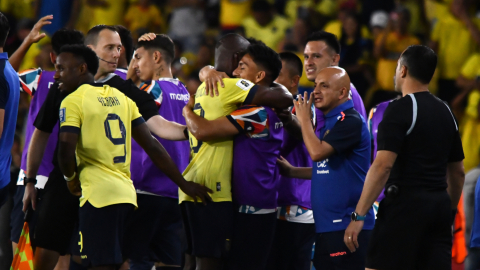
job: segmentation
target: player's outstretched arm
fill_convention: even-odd
[[[238,129],[229,121],[227,117],[221,117],[215,120],[210,121],[194,113],[194,109],[195,99],[192,94],[190,97],[189,103],[184,107],[183,112],[187,125],[188,129],[197,140],[204,141],[208,141],[227,138],[231,137],[239,133]]]
[[[152,137],[146,124],[143,123],[136,126],[132,129],[132,136],[135,140],[144,150],[149,156],[156,166],[163,172],[186,194],[193,198],[196,203],[198,196],[205,205],[211,199],[208,193],[213,193],[213,191],[208,188],[192,182],[186,181],[181,174],[173,161],[162,145],[153,137]]]
[[[255,94],[250,104],[261,106],[265,106],[277,109],[284,109],[292,106],[293,98],[290,92],[282,85],[275,83],[273,83],[271,87],[259,86],[261,85],[256,85],[257,89]]]
[[[312,167],[295,167],[290,164],[286,159],[281,156],[277,159],[277,163],[279,166],[280,175],[292,178],[298,178],[302,179],[311,180],[312,176]]]
[[[187,127],[178,123],[171,121],[166,120],[166,119],[159,115],[157,115],[152,117],[146,122],[150,131],[159,137],[168,140],[176,141],[187,140],[189,135],[185,132]]]
[[[79,196],[81,193],[80,184],[78,176],[76,172],[76,166],[75,155],[76,147],[78,140],[78,133],[71,132],[65,131],[60,131],[59,140],[58,157],[58,161],[60,169],[65,177],[72,177],[73,180],[66,182],[70,192],[74,195]]]

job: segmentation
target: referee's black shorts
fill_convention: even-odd
[[[373,230],[367,255],[366,267],[376,269],[386,269],[391,270],[399,269],[451,270],[451,262],[452,233],[451,228],[451,202],[446,190],[440,191],[428,191],[412,188],[400,187],[396,196],[389,194],[381,201],[375,226]]]
[[[65,180],[59,169],[54,169],[50,175],[47,183],[45,186],[41,200],[41,204],[37,205],[38,213],[37,222],[34,235],[36,246],[58,252],[62,255],[69,253],[70,244],[74,230],[75,225],[78,220],[79,201],[79,197],[72,195],[69,191]]]

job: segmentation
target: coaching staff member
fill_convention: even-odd
[[[428,91],[428,85],[434,73],[438,57],[430,48],[419,45],[409,46],[403,53],[398,61],[395,78],[395,90],[401,92],[403,97],[390,103],[378,128],[378,149],[377,156],[367,175],[363,191],[353,216],[365,215],[385,185],[386,197],[380,204],[377,219],[367,253],[367,269],[433,269],[438,270],[451,269],[451,254],[452,238],[451,225],[462,190],[464,181],[463,151],[457,123],[451,111],[447,105]],[[352,252],[358,247],[357,237],[363,226],[363,221],[352,221],[346,230],[344,240]]]

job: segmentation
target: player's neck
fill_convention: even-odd
[[[109,74],[111,73],[106,73],[96,72],[98,73],[94,76],[94,80],[97,81],[98,81],[104,78]]]
[[[429,91],[428,88],[428,84],[423,84],[417,81],[413,80],[406,80],[404,83],[403,87],[402,85],[402,96],[405,96],[409,94],[413,94],[415,93]]]
[[[4,52],[3,47],[0,47],[0,53],[3,53]]]
[[[170,66],[168,68],[162,65],[159,69],[154,72],[153,80],[158,80],[161,78],[173,78],[173,75]]]

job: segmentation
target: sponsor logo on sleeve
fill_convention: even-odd
[[[243,79],[242,79],[238,81],[237,81],[236,85],[240,88],[245,91],[250,89],[253,85],[253,83],[247,80]]]
[[[66,120],[66,108],[61,108],[59,112],[59,115],[60,123],[64,123]]]

